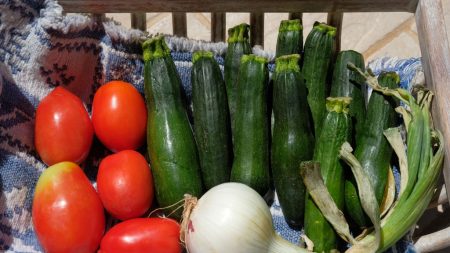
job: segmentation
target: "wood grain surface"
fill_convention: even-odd
[[[131,0],[127,1],[115,0],[59,0],[58,3],[62,5],[65,12],[115,13],[122,12],[222,12],[381,12],[390,12],[399,11],[414,12],[416,8],[418,0],[275,0],[252,0],[248,1],[236,0],[204,0],[200,1],[196,0]]]
[[[186,12],[176,12],[172,14],[173,34],[177,36],[184,37],[188,36],[187,35],[187,23]]]
[[[216,42],[225,41],[226,35],[226,14],[223,12],[217,12],[211,14],[211,41]]]
[[[422,55],[422,61],[427,85],[434,91],[435,95],[433,106],[433,120],[437,128],[443,133],[445,140],[444,176],[447,192],[447,196],[450,197],[450,104],[450,55],[449,44],[446,32],[441,2],[440,0],[420,0],[416,12],[416,21]]]

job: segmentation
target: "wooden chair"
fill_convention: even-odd
[[[211,12],[211,41],[225,41],[225,12],[250,12],[251,40],[253,45],[263,45],[264,27],[264,12],[289,12],[291,17],[301,17],[301,12],[328,12],[328,24],[338,27],[337,39],[340,43],[340,33],[344,12],[406,12],[415,13],[417,27],[426,82],[430,89],[436,93],[433,107],[434,123],[442,131],[446,141],[445,145],[446,153],[444,167],[445,190],[437,200],[443,202],[449,201],[450,193],[450,56],[449,45],[446,33],[441,1],[437,0],[200,0],[93,0],[58,0],[66,12],[73,12],[92,13],[101,18],[104,13],[131,13],[132,27],[144,30],[146,29],[146,12],[172,12],[174,36],[187,36],[186,17],[186,12]],[[416,243],[417,248],[424,253],[450,247],[450,228],[445,229],[422,237]]]

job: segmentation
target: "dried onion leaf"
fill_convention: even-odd
[[[354,244],[356,243],[356,241],[350,232],[349,226],[341,210],[337,206],[324,183],[323,179],[321,175],[319,163],[317,162],[307,161],[309,162],[302,162],[300,166],[300,172],[308,192],[324,216],[327,220],[333,227],[339,236],[349,243]]]

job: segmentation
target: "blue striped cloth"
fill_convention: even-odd
[[[0,193],[0,252],[41,252],[42,250],[34,234],[31,219],[31,208],[34,189],[39,176],[46,167],[39,158],[33,144],[34,113],[39,101],[57,86],[63,86],[81,98],[90,110],[94,93],[103,83],[118,79],[127,81],[135,85],[142,94],[143,90],[142,63],[140,41],[144,35],[142,32],[123,28],[112,22],[97,23],[88,17],[79,15],[63,16],[61,7],[53,0],[0,0]],[[167,38],[168,43],[173,51],[172,55],[179,72],[186,93],[190,98],[191,88],[190,83],[191,51],[198,49],[207,49],[222,55],[226,48],[224,43],[211,43],[192,41],[180,38]],[[403,85],[407,87],[421,67],[419,59],[397,60],[388,58],[369,64],[375,72],[385,69],[397,71],[401,75]],[[300,232],[289,229],[283,218],[278,202],[276,200],[271,208],[275,228],[283,237],[298,244]],[[94,182],[99,161],[109,152],[95,140],[89,157],[82,165],[89,178]],[[396,252],[414,252],[412,246],[408,239],[397,244]],[[223,64],[223,57],[217,56],[218,63]],[[272,55],[259,50],[260,54]]]

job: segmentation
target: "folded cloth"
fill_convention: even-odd
[[[62,15],[62,8],[53,0],[2,0],[0,4],[0,193],[0,252],[42,252],[33,230],[31,219],[31,208],[34,189],[39,176],[46,167],[37,154],[33,142],[35,109],[41,99],[57,86],[62,86],[80,97],[90,112],[94,92],[105,82],[119,79],[132,83],[143,94],[143,67],[141,41],[145,35],[142,31],[124,28],[111,21],[100,22],[83,15]],[[186,94],[190,97],[190,82],[191,52],[201,49],[213,51],[217,56],[218,62],[223,65],[223,55],[226,50],[226,43],[211,43],[167,36],[166,40],[172,51],[172,55],[183,83]],[[421,69],[420,59],[401,60],[386,58],[368,64],[377,74],[382,68],[399,72],[404,87],[409,87]],[[282,212],[276,199],[271,208],[276,231],[291,242],[298,243],[300,232],[289,229],[283,218]],[[88,159],[81,165],[90,179],[94,183],[99,162],[108,152],[99,142],[95,141]],[[412,244],[407,239],[396,244],[396,252],[414,252]],[[273,55],[255,47],[254,53],[273,59]]]

